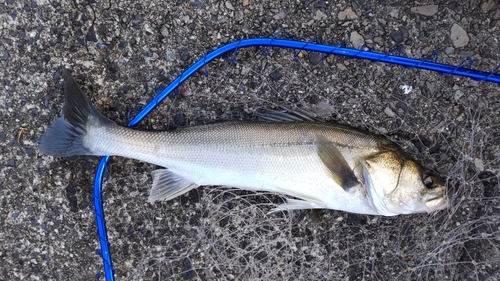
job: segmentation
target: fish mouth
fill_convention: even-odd
[[[436,195],[430,195],[425,198],[425,204],[428,208],[428,211],[429,213],[440,209],[446,208],[448,205],[448,199],[446,196]]]

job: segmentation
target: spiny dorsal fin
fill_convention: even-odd
[[[267,122],[294,122],[307,121],[311,122],[315,121],[320,122],[325,122],[324,120],[319,118],[313,113],[297,107],[293,109],[284,108],[281,110],[277,110],[261,109],[262,112],[257,112],[257,120]]]
[[[358,184],[358,180],[353,171],[343,156],[337,148],[334,143],[327,141],[323,136],[316,136],[317,142],[317,151],[318,155],[325,166],[330,172],[330,174],[334,181],[340,186],[346,190]]]

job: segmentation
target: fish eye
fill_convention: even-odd
[[[433,175],[431,171],[427,170],[423,172],[422,176],[422,180],[424,184],[428,189],[432,189],[437,187],[438,186],[436,177]]]
[[[433,176],[428,175],[430,176],[426,176],[423,181],[424,185],[428,188],[431,189],[435,187],[435,181],[433,177]]]

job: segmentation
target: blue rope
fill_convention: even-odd
[[[234,52],[233,60],[236,56],[238,48],[254,47],[258,46],[267,48],[268,53],[271,47],[287,48],[296,50],[318,52],[328,55],[337,55],[354,58],[362,59],[399,65],[407,67],[433,71],[444,74],[461,76],[482,81],[487,81],[496,83],[500,83],[500,75],[496,74],[500,67],[495,68],[491,73],[461,67],[462,63],[457,66],[437,63],[437,54],[435,61],[420,60],[389,54],[384,54],[368,51],[345,48],[345,44],[338,46],[331,46],[315,43],[311,41],[307,42],[273,38],[258,38],[254,39],[246,39],[231,43],[221,47],[211,52],[195,63],[174,80],[128,123],[128,126],[135,126],[143,119],[154,109],[171,93],[182,83],[208,63],[220,56],[229,52]],[[102,158],[96,172],[94,183],[94,193],[93,197],[96,216],[97,229],[101,247],[100,254],[103,260],[104,268],[104,276],[109,281],[115,280],[106,228],[105,219],[102,201],[102,188],[103,176],[110,157],[108,156]],[[102,274],[98,274],[95,278],[99,279]]]

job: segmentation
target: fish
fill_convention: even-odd
[[[183,127],[172,131],[148,131],[119,125],[101,114],[85,95],[67,69],[63,69],[64,89],[64,103],[61,116],[57,118],[40,138],[39,149],[41,153],[57,157],[66,157],[83,155],[127,157],[154,164],[163,168],[152,171],[152,188],[148,199],[151,203],[162,200],[170,200],[201,186],[221,186],[253,191],[265,191],[284,195],[284,203],[278,205],[269,212],[309,209],[330,209],[359,214],[389,216],[419,213],[429,213],[448,207],[448,191],[438,175],[420,164],[387,138],[373,133],[337,123],[313,121],[283,113],[272,115],[265,121],[230,121]]]

